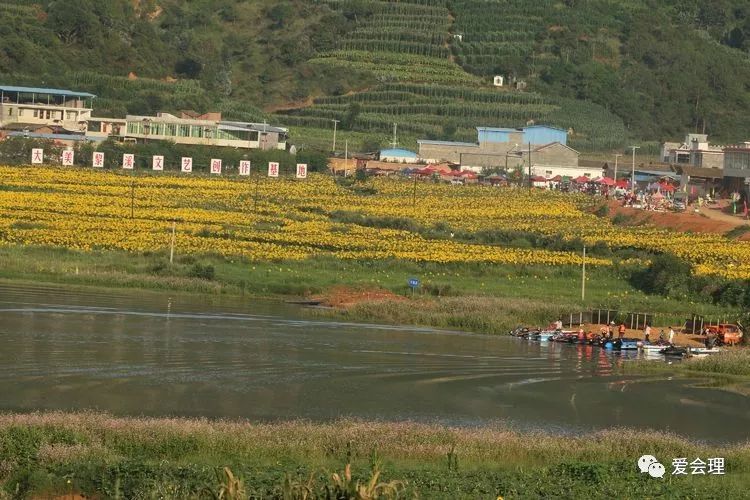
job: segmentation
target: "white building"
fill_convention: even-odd
[[[683,143],[667,142],[662,145],[662,159],[665,163],[676,164],[685,164],[697,167],[722,169],[724,165],[724,149],[722,146],[710,145],[707,134],[687,134]]]
[[[62,133],[85,134],[92,111],[92,101],[96,96],[89,93],[57,89],[11,86],[0,86],[0,128],[8,130],[35,130],[41,127],[49,128],[49,132]]]
[[[125,141],[142,142],[153,140],[168,140],[177,144],[217,146],[269,150],[286,150],[288,135],[288,129],[261,123],[223,121],[220,113],[208,113],[200,115],[190,112],[182,112],[179,117],[168,113],[159,113],[155,116],[127,115],[125,119],[92,118],[89,135],[94,137],[109,136]]]

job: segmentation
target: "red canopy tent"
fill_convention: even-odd
[[[662,183],[660,184],[660,188],[662,191],[669,192],[671,192],[670,193],[675,191],[675,187],[667,183]]]
[[[459,172],[459,175],[466,178],[473,179],[477,178],[477,174],[475,172],[469,171],[468,170],[466,171]]]
[[[615,181],[611,178],[607,177],[604,177],[598,181],[598,183],[604,185],[609,186],[613,186],[615,185]]]
[[[573,182],[580,184],[588,183],[592,181],[587,177],[585,176],[580,176],[580,177],[573,179]]]
[[[541,176],[535,176],[531,178],[532,182],[547,182],[547,180],[545,177]]]
[[[562,176],[558,175],[550,179],[550,181],[557,182],[561,182],[562,180]]]
[[[413,173],[417,175],[432,175],[432,174],[437,171],[433,168],[431,167],[427,167],[420,170],[417,170],[413,172]]]
[[[630,184],[628,180],[624,179],[622,179],[620,180],[615,182],[615,186],[619,188],[628,188]]]

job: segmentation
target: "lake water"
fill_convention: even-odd
[[[386,420],[411,420],[473,426],[500,420],[517,428],[579,433],[589,430],[625,426],[667,430],[697,439],[718,442],[746,441],[750,425],[750,398],[727,391],[695,387],[696,381],[614,376],[612,366],[628,360],[594,347],[531,343],[513,338],[447,332],[425,328],[380,326],[323,320],[298,307],[239,298],[174,295],[128,291],[70,290],[63,287],[0,285],[0,410],[95,409],[126,415],[171,415],[261,419],[266,420],[300,418],[323,420],[346,416]]]

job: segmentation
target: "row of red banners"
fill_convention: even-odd
[[[122,163],[122,169],[133,170],[135,163],[135,154],[123,154]],[[74,151],[67,150],[62,152],[62,166],[74,166]],[[210,164],[210,174],[222,175],[222,159],[211,159]],[[92,156],[92,166],[95,168],[104,168],[104,153],[100,152],[94,152]],[[186,173],[192,172],[193,168],[193,159],[190,157],[181,157],[181,172]],[[32,151],[31,163],[35,165],[43,163],[43,150],[35,147]],[[152,169],[155,171],[164,171],[164,156],[155,156],[152,157]],[[243,160],[239,162],[239,175],[244,176],[250,175],[251,163],[249,160]],[[269,162],[267,173],[268,177],[279,177],[280,165],[276,162]],[[307,178],[307,164],[296,164],[296,177],[302,179]]]

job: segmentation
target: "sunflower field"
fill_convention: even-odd
[[[357,260],[400,259],[415,262],[453,263],[462,262],[514,265],[581,266],[580,253],[510,245],[479,243],[452,236],[454,231],[463,235],[496,230],[532,233],[559,240],[580,240],[588,245],[671,253],[691,263],[695,273],[735,279],[750,279],[750,244],[711,235],[681,233],[647,227],[619,227],[585,209],[590,199],[560,194],[483,186],[458,186],[380,178],[344,186],[328,176],[314,175],[305,180],[266,178],[258,175],[246,178],[191,176],[166,173],[144,175],[54,167],[0,167],[0,245],[30,245],[84,250],[106,249],[140,252],[169,251],[173,237],[178,254],[205,254],[243,257],[251,261],[290,261],[326,254],[341,259]],[[410,222],[402,227],[378,227],[335,217],[342,212],[366,217]],[[599,255],[587,258],[587,265],[603,267],[614,265],[613,259]],[[442,236],[434,237],[420,229],[442,227]]]

